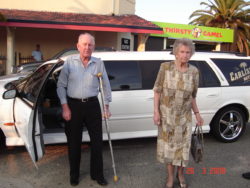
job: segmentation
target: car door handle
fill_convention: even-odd
[[[207,97],[217,97],[219,95],[214,93],[212,94],[208,94]]]
[[[154,97],[150,97],[146,99],[149,101],[152,101]]]

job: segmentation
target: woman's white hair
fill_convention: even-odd
[[[195,52],[195,47],[192,40],[186,38],[183,38],[175,40],[173,47],[173,54],[176,55],[178,51],[180,46],[184,46],[189,47],[190,51],[191,49],[191,54],[192,56]]]

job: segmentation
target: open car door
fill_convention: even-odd
[[[31,157],[36,166],[35,162],[42,158],[44,154],[44,144],[43,140],[42,133],[38,119],[38,113],[36,109],[27,101],[25,99],[21,99],[17,97],[14,102],[14,111],[15,125],[18,132],[20,136],[24,142],[27,149]]]
[[[15,85],[16,93],[13,105],[13,113],[15,125],[18,132],[20,136],[24,142],[27,149],[36,167],[36,162],[43,157],[44,153],[44,145],[42,131],[43,131],[41,121],[39,121],[40,116],[39,115],[38,105],[41,103],[42,93],[45,82],[51,70],[51,67],[55,64],[46,64],[37,69],[35,72],[19,82]]]

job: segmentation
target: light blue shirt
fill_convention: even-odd
[[[64,64],[59,77],[57,85],[57,93],[59,97],[61,104],[67,104],[67,96],[73,98],[82,99],[95,96],[98,96],[99,90],[99,81],[96,75],[101,72],[103,81],[104,99],[105,104],[109,104],[111,101],[111,90],[109,80],[105,68],[104,64],[102,60],[91,56],[90,60],[87,67],[84,67],[80,58],[80,54],[74,55],[67,58]]]
[[[42,55],[41,51],[34,50],[36,51],[32,51],[32,55],[36,61],[41,61],[42,59]]]

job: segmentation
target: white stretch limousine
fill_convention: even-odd
[[[44,152],[43,145],[53,143],[63,143],[67,141],[64,132],[64,124],[61,114],[61,107],[56,92],[56,85],[58,77],[65,59],[66,58],[46,62],[33,73],[23,78],[18,79],[18,75],[6,76],[0,80],[0,125],[1,135],[6,141],[6,145],[10,146],[21,145],[25,144],[29,151],[35,161],[42,157]],[[203,132],[211,132],[217,139],[223,142],[232,142],[237,140],[244,132],[249,118],[250,102],[249,98],[250,84],[250,58],[228,53],[214,53],[196,52],[189,63],[199,68],[200,74],[200,78],[197,102],[202,116],[205,122],[203,128]],[[157,127],[153,123],[153,93],[152,89],[161,63],[174,60],[174,55],[166,51],[160,52],[97,52],[92,55],[99,57],[104,61],[111,85],[113,100],[111,104],[111,108],[112,116],[110,120],[110,130],[112,139],[122,139],[157,136]],[[89,140],[86,130],[84,130],[83,140]],[[104,139],[108,139],[104,128]]]

